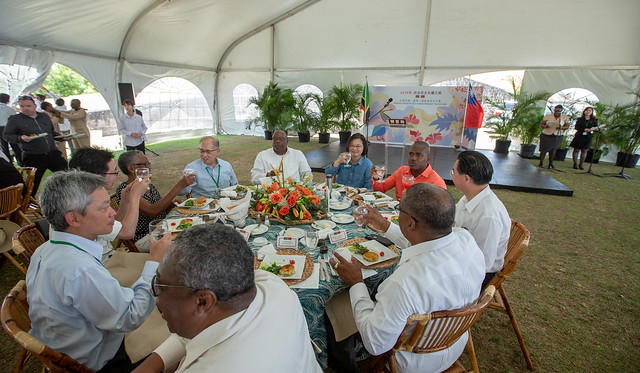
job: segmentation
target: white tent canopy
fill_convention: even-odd
[[[366,75],[370,84],[415,86],[426,85],[469,74],[493,71],[525,69],[525,89],[555,91],[567,88],[585,88],[596,94],[601,101],[611,103],[630,101],[630,91],[640,88],[640,0],[527,1],[497,0],[483,1],[461,0],[453,1],[407,0],[392,2],[380,0],[248,0],[222,1],[200,0],[116,0],[99,2],[75,0],[18,2],[3,0],[0,16],[0,64],[32,66],[45,75],[24,90],[38,88],[51,65],[56,62],[74,69],[90,81],[105,98],[114,114],[118,112],[117,82],[133,83],[137,93],[154,80],[164,77],[179,77],[189,80],[201,90],[212,110],[215,130],[220,131],[228,123],[235,121],[232,91],[238,84],[248,83],[260,90],[271,80],[293,88],[303,84],[312,84],[325,91],[340,81],[363,83]]]

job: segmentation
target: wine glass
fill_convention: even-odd
[[[350,152],[346,152],[342,154],[345,156],[346,163],[344,167],[351,167],[350,160],[351,162],[351,156]]]
[[[169,224],[167,220],[161,219],[150,221],[149,226],[149,231],[150,237],[155,241],[159,241],[163,236],[169,232]]]
[[[317,232],[313,231],[310,231],[306,233],[305,244],[308,250],[308,254],[312,255],[317,254],[317,250],[316,250],[318,242],[318,236]]]
[[[138,182],[142,182],[142,181],[145,177],[149,177],[150,172],[149,168],[137,168],[135,172]]]
[[[352,213],[355,221],[358,226],[358,233],[360,234],[364,233],[364,225],[366,221],[366,217],[368,213],[367,207],[363,205],[361,205],[354,208],[353,213]]]
[[[386,174],[386,166],[384,165],[376,165],[375,167],[375,171],[378,177],[378,182],[382,183],[384,178]]]
[[[197,174],[195,169],[187,168],[183,170],[183,176],[188,177],[193,175],[194,176],[198,175]],[[197,184],[195,181],[189,186],[193,186]]]
[[[405,190],[412,186],[413,185],[415,180],[413,176],[411,175],[403,175],[402,178],[402,183],[405,189]]]

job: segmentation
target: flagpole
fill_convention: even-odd
[[[367,111],[366,102],[364,106],[363,113],[364,120],[366,139],[368,143],[369,141],[369,119],[367,116]],[[368,91],[368,75],[366,75],[365,78],[365,84]]]

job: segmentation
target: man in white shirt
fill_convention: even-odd
[[[176,372],[323,372],[315,358],[302,308],[296,294],[278,277],[265,271],[253,269],[254,255],[246,242],[235,229],[219,224],[206,224],[191,227],[176,237],[163,260],[152,282],[152,291],[157,297],[157,306],[167,323],[169,329],[173,334],[146,359],[134,372],[158,372],[173,368],[179,363]]]
[[[142,116],[135,112],[135,106],[132,100],[127,99],[122,102],[127,113],[121,115],[120,120],[122,133],[124,138],[123,142],[127,151],[132,150],[139,150],[145,153],[145,141],[146,139],[145,134],[148,128],[144,122]]]
[[[15,115],[16,111],[11,107],[9,106],[10,98],[8,94],[4,93],[0,93],[0,147],[1,147],[0,151],[11,161],[11,154],[9,148],[9,143],[4,139],[3,134],[5,127],[10,116]],[[15,153],[16,147],[19,151],[19,146],[16,145],[14,148]],[[15,156],[19,157],[20,151]],[[21,160],[18,158],[19,163]]]
[[[395,271],[380,284],[374,301],[370,298],[369,291],[363,281],[360,263],[354,259],[350,262],[335,253],[336,259],[330,261],[340,276],[350,288],[349,292],[352,310],[358,332],[367,351],[373,355],[379,355],[391,349],[404,328],[408,317],[413,314],[424,314],[441,310],[449,310],[471,305],[479,295],[484,274],[484,261],[483,256],[472,236],[464,229],[452,228],[455,214],[455,203],[448,191],[428,183],[418,183],[407,189],[400,203],[399,226],[386,222],[385,232],[392,235],[404,235],[411,245],[404,250]],[[401,351],[396,353],[399,372],[440,372],[454,363],[463,351],[469,334],[465,334],[451,347],[442,351],[426,354],[417,354]],[[333,368],[338,371],[358,371],[355,362],[344,361],[330,349],[330,360],[345,365]],[[328,343],[335,345],[335,340]],[[408,334],[413,330],[410,326]]]
[[[102,259],[103,264],[115,253],[111,242],[117,239],[131,239],[134,237],[139,214],[139,207],[140,197],[148,191],[148,186],[150,182],[149,178],[145,178],[140,182],[135,180],[122,191],[122,195],[118,210],[116,214],[113,227],[110,233],[98,236],[97,242],[101,244],[104,248]],[[95,147],[79,148],[73,155],[69,163],[70,168],[92,173],[105,177],[106,182],[105,189],[111,190],[119,174],[116,162],[114,160],[114,155],[111,151]]]
[[[64,99],[58,97],[58,98],[55,99],[55,104],[54,109],[55,109],[59,111],[68,111],[68,108],[65,103]],[[68,119],[64,118],[63,119],[59,124],[60,129],[63,134],[67,134],[70,133],[70,123]]]
[[[273,133],[272,145],[272,149],[265,150],[259,153],[254,161],[254,165],[251,171],[251,178],[254,184],[261,185],[261,178],[275,176],[274,170],[284,174],[285,181],[289,176],[295,181],[301,181],[306,177],[312,175],[310,167],[303,153],[297,149],[288,148],[288,140],[287,135],[283,130],[278,130]]]
[[[465,151],[459,154],[451,173],[454,184],[464,195],[457,204],[456,209],[455,222],[456,226],[466,229],[471,233],[484,255],[486,276],[483,282],[483,288],[504,265],[504,255],[506,254],[511,227],[511,220],[505,206],[492,191],[489,186],[493,172],[492,165],[488,158],[478,151]]]

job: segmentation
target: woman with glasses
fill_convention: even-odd
[[[366,156],[368,152],[368,144],[366,139],[361,133],[355,133],[349,139],[346,147],[347,153],[343,153],[331,164],[326,167],[325,171],[326,175],[337,175],[335,182],[339,184],[345,185],[356,188],[365,188],[371,191],[371,171],[373,164]]]
[[[143,195],[140,201],[138,222],[133,240],[140,252],[149,252],[149,247],[148,237],[149,231],[149,224],[152,220],[165,218],[167,213],[175,206],[173,201],[180,191],[190,185],[195,181],[195,175],[183,176],[169,192],[166,196],[162,196],[153,184],[149,184],[149,191]],[[122,173],[127,176],[127,180],[119,185],[116,190],[116,196],[118,203],[120,203],[122,190],[136,179],[136,170],[144,168],[151,170],[151,164],[145,155],[140,150],[133,150],[121,154],[118,160],[118,165]]]

